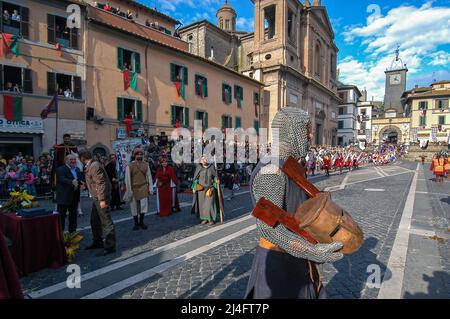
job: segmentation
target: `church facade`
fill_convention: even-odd
[[[338,120],[337,109],[340,100],[337,94],[337,76],[336,65],[338,49],[334,41],[334,32],[325,8],[319,0],[314,0],[312,4],[307,0],[302,3],[297,0],[254,0],[254,32],[249,33],[236,31],[237,14],[227,2],[217,11],[217,26],[203,20],[179,29],[181,38],[189,43],[190,52],[215,61],[263,83],[265,87],[262,98],[260,119],[261,127],[268,127],[277,111],[281,108],[287,106],[302,108],[311,115],[315,145],[336,145]]]

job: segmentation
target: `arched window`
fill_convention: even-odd
[[[219,28],[222,29],[223,29],[223,18],[219,18]]]
[[[230,31],[236,31],[236,18],[233,17],[232,20],[232,27],[231,25],[232,30]]]
[[[321,46],[319,42],[317,42],[315,46],[314,57],[314,72],[320,79],[321,75]]]

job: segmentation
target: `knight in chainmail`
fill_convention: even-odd
[[[322,244],[312,244],[305,239],[290,231],[279,223],[274,229],[258,219],[257,224],[260,235],[260,241],[254,259],[246,294],[246,298],[263,299],[306,299],[325,298],[325,292],[320,282],[320,276],[315,263],[331,263],[341,259],[343,255],[337,251],[342,248],[342,243]],[[253,205],[263,197],[294,216],[297,207],[307,200],[307,195],[279,169],[290,156],[298,160],[306,156],[309,148],[310,130],[310,120],[308,114],[300,109],[291,107],[284,107],[275,116],[272,123],[272,131],[273,143],[279,142],[279,158],[268,161],[263,159],[253,171],[251,181],[251,190]]]

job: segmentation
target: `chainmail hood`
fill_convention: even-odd
[[[277,112],[272,122],[272,143],[279,143],[279,156],[284,160],[291,156],[297,159],[299,159],[306,156],[309,148],[308,137],[308,128],[310,124],[310,117],[306,112],[298,108],[292,107],[285,107]]]

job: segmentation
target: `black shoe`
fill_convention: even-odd
[[[95,243],[91,244],[92,245],[86,247],[85,250],[91,250],[104,248],[104,247],[103,243]]]
[[[139,227],[143,229],[144,230],[148,229],[148,228],[144,223],[144,218],[145,214],[140,214]]]
[[[115,253],[116,251],[116,249],[115,248],[111,248],[109,249],[105,249],[97,253],[96,256],[101,257],[101,256],[105,256],[109,254]]]
[[[140,230],[138,229],[140,228],[139,225],[138,217],[137,216],[133,216],[134,222],[134,227],[131,229],[134,231]]]

